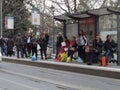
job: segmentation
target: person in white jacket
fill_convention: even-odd
[[[80,31],[76,40],[78,47],[78,56],[83,59],[84,62],[86,62],[85,59],[85,48],[87,44],[87,39],[85,35],[84,34],[83,30],[80,30]]]

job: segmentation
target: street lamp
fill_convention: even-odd
[[[2,0],[0,0],[0,37],[2,38],[3,29],[2,24]]]
[[[55,53],[54,46],[55,41],[54,32],[54,14],[55,8],[52,4],[50,8],[51,9],[52,15],[53,16],[52,20],[52,24],[53,28],[52,26],[53,39],[53,53]]]

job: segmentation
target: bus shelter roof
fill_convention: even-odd
[[[64,14],[63,15],[59,15],[54,17],[54,19],[58,20],[59,21],[64,21],[72,19],[71,18]]]
[[[71,19],[77,19],[88,18],[94,16],[100,16],[114,14],[120,14],[120,9],[111,7],[105,7],[103,8],[102,8],[90,10],[85,11],[77,13],[67,15],[63,15],[55,16],[54,18],[57,20],[61,21],[65,21]]]

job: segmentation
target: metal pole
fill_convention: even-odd
[[[2,38],[3,29],[2,24],[2,0],[0,0],[0,37]]]
[[[118,65],[120,65],[120,29],[119,31],[120,27],[119,19],[120,21],[120,17],[117,13],[117,41],[118,45],[117,48],[118,46],[117,51],[118,49],[117,53],[117,57]]]
[[[63,24],[63,35],[66,36],[66,21],[64,21]]]
[[[78,12],[77,11],[76,6],[76,2],[77,4],[76,0],[74,0],[74,13]]]
[[[54,34],[54,12],[55,8],[52,4],[51,6],[51,10],[53,18],[52,16],[52,27],[53,25],[52,32],[53,38],[52,37],[53,41],[52,39],[53,43],[53,54],[55,52],[54,47],[55,40],[54,39],[55,39]]]
[[[54,31],[54,9],[52,13],[53,13],[53,27],[52,31],[53,35],[53,53],[55,53],[55,47],[54,46],[55,42]]]

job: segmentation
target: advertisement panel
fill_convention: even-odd
[[[40,14],[35,10],[33,10],[32,13],[32,25],[40,25]]]
[[[10,16],[6,16],[5,19],[5,28],[8,29],[14,29],[14,17]]]

